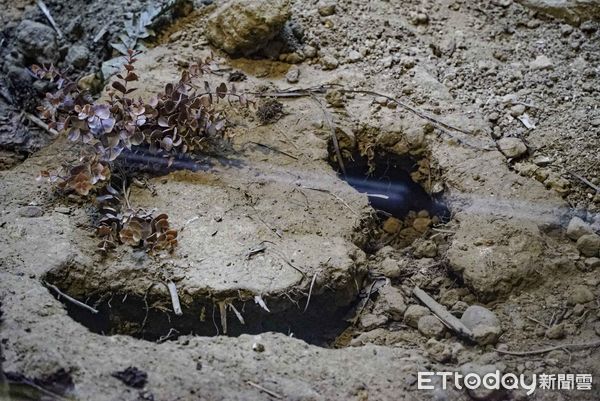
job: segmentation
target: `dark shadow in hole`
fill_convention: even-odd
[[[357,151],[352,154],[352,160],[344,160],[346,172],[345,178],[340,172],[337,162],[331,162],[332,167],[339,173],[341,178],[346,181],[359,192],[367,194],[371,205],[377,212],[379,216],[384,218],[391,216],[402,218],[406,216],[409,211],[427,210],[431,216],[438,216],[441,221],[448,221],[450,214],[441,196],[431,196],[417,183],[411,178],[410,174],[418,169],[416,160],[409,156],[401,156],[381,151],[378,151],[372,163],[373,168],[370,172],[369,160]]]

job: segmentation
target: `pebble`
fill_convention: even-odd
[[[551,59],[544,55],[539,55],[541,56],[536,57],[536,59],[529,64],[530,69],[537,70],[542,70],[549,69],[553,68],[553,63]]]
[[[313,58],[317,56],[317,49],[314,47],[309,45],[305,45],[303,49],[303,52],[306,58]]]
[[[363,57],[362,57],[361,53],[355,50],[351,50],[348,54],[347,58],[349,62],[353,63],[361,61]]]
[[[321,57],[320,61],[322,65],[324,70],[332,70],[338,67],[339,63],[339,61],[334,56],[330,55],[326,55]]]
[[[429,240],[425,240],[417,244],[415,248],[414,255],[419,258],[434,258],[437,254],[438,251],[437,246],[434,242]]]
[[[297,83],[299,80],[300,71],[298,67],[296,66],[292,66],[288,71],[286,74],[286,80],[288,83],[293,84]]]
[[[512,137],[507,138],[503,138],[497,141],[498,146],[500,151],[508,158],[515,158],[519,157],[523,155],[527,152],[527,148],[521,139]]]
[[[560,339],[564,338],[566,334],[565,329],[564,323],[560,323],[560,324],[555,325],[546,330],[545,334],[547,338],[552,339]]]
[[[444,335],[445,331],[445,327],[441,321],[436,317],[432,315],[427,315],[422,317],[418,320],[417,327],[418,329],[424,336],[429,337],[440,338]]]
[[[403,293],[397,288],[390,285],[387,285],[379,289],[379,296],[376,302],[376,307],[377,311],[380,311],[386,315],[392,320],[396,321],[400,321],[403,319],[403,315],[407,308]]]
[[[78,69],[82,69],[86,67],[89,61],[90,53],[87,47],[82,45],[74,45],[69,48],[65,61],[69,64]]]
[[[578,239],[576,244],[577,248],[582,255],[588,257],[594,257],[599,255],[600,249],[600,236],[596,234],[587,234],[583,235]]]
[[[363,329],[367,330],[371,330],[383,325],[389,320],[386,316],[381,314],[366,313],[360,316],[360,324]]]
[[[466,327],[472,330],[478,325],[496,326],[500,326],[500,322],[494,313],[488,309],[484,307],[477,305],[472,305],[466,309],[460,320]]]
[[[477,325],[472,331],[475,341],[480,345],[485,345],[496,344],[501,336],[502,332],[501,327],[497,326]]]
[[[400,277],[402,269],[401,271],[399,262],[391,258],[387,257],[377,266],[376,270],[382,274],[386,277],[392,279]]]
[[[526,111],[526,107],[524,105],[518,104],[511,107],[509,112],[511,116],[516,117],[521,116]]]
[[[323,17],[331,16],[331,15],[335,14],[336,10],[336,6],[335,3],[320,3],[318,7],[318,13]]]
[[[20,209],[18,214],[22,217],[26,217],[30,218],[39,217],[43,215],[43,210],[41,207],[37,206],[27,206],[25,207]]]
[[[425,349],[429,357],[435,361],[442,363],[450,361],[453,355],[452,350],[449,346],[433,338],[430,338],[425,345]]]
[[[584,235],[589,235],[594,233],[590,225],[578,217],[573,217],[570,221],[567,227],[567,236],[572,240],[576,241]]]
[[[394,217],[390,217],[384,222],[383,227],[383,229],[386,233],[393,234],[399,231],[402,227],[402,222],[398,219]]]
[[[590,258],[586,258],[584,262],[587,268],[591,270],[600,268],[600,258],[596,257],[592,257]]]
[[[418,231],[418,232],[423,233],[429,228],[432,223],[431,219],[427,217],[418,217],[414,220],[413,224],[413,228]]]
[[[418,322],[421,317],[431,314],[430,313],[429,309],[423,306],[419,305],[409,305],[404,314],[404,323],[409,326],[414,328],[418,328]]]
[[[584,304],[593,301],[595,298],[592,292],[587,286],[583,285],[577,285],[573,287],[573,288],[568,298],[568,304],[573,305],[580,304]]]

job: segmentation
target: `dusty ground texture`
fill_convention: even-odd
[[[576,239],[600,231],[600,196],[593,187],[600,184],[599,33],[598,21],[585,21],[580,14],[559,15],[573,25],[510,1],[474,2],[441,0],[425,2],[339,2],[334,8],[311,2],[291,2],[291,19],[303,43],[276,59],[233,59],[216,49],[224,76],[210,76],[212,83],[225,80],[230,72],[241,71],[248,77],[235,85],[250,92],[339,86],[315,97],[279,98],[285,108],[280,120],[263,126],[251,112],[229,109],[231,151],[200,172],[181,171],[150,179],[146,187],[133,189],[131,200],[138,207],[168,211],[173,225],[183,228],[179,247],[173,256],[155,257],[122,246],[106,259],[96,255],[92,222],[95,207],[56,197],[48,185],[34,182],[37,172],[75,157],[78,149],[60,138],[22,163],[1,172],[0,191],[0,294],[3,316],[0,332],[4,371],[45,379],[63,368],[73,380],[66,394],[77,399],[113,400],[264,399],[480,399],[594,400],[600,391],[598,347],[567,348],[569,344],[592,344],[600,340],[600,254]],[[343,155],[354,156],[360,151],[381,161],[393,154],[408,163],[408,174],[428,193],[441,197],[450,216],[434,217],[424,205],[411,205],[411,212],[397,219],[377,218],[367,199],[336,175],[329,120],[335,127]],[[419,370],[484,371],[493,370],[516,373],[590,373],[594,378],[592,391],[538,391],[528,398],[523,391],[502,392],[416,391],[416,375]],[[212,50],[202,32],[210,8],[189,15],[162,35],[160,44],[139,59],[140,95],[147,96],[178,76],[178,69]],[[411,296],[418,285],[459,318],[470,305],[484,305],[495,317],[477,346],[458,339]],[[129,388],[111,375],[132,365],[149,374],[144,389]],[[100,321],[76,306],[61,303],[45,282],[99,309]],[[351,92],[362,89],[392,96],[434,118],[427,120],[383,97]],[[177,284],[184,315],[175,317],[165,282]],[[505,351],[529,351],[556,346],[557,350],[526,356],[508,356]],[[582,219],[581,230],[566,227],[575,215]],[[461,129],[443,127],[436,120]]]

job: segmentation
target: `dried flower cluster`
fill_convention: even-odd
[[[243,93],[236,93],[235,87],[222,83],[213,91],[205,80],[201,90],[195,83],[196,78],[209,71],[209,60],[192,66],[183,72],[179,81],[174,84],[168,83],[162,92],[146,101],[131,95],[136,89],[132,84],[139,79],[135,67],[137,52],[129,50],[124,65],[124,71],[116,76],[107,92],[108,100],[103,103],[95,103],[88,93],[83,91],[52,67],[33,66],[32,71],[37,77],[52,80],[58,88],[55,93],[46,95],[47,103],[39,108],[42,118],[49,122],[50,127],[65,133],[70,141],[79,141],[93,149],[92,156],[82,157],[76,165],[67,166],[54,174],[44,170],[40,176],[47,178],[66,193],[73,193],[83,196],[106,188],[107,193],[98,197],[102,214],[98,233],[102,240],[99,248],[104,251],[114,248],[118,242],[144,247],[149,250],[172,250],[177,244],[177,232],[169,227],[167,215],[162,214],[156,217],[131,210],[127,201],[127,210],[121,214],[121,205],[128,198],[109,185],[112,162],[125,152],[140,148],[156,157],[167,158],[169,167],[176,156],[206,150],[214,140],[221,139],[225,124],[225,118],[215,107],[220,99],[235,100],[244,108],[249,102]]]

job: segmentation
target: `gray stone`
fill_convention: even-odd
[[[75,45],[70,47],[66,57],[66,62],[78,69],[84,69],[88,63],[90,54],[88,48],[85,46],[79,45]]]
[[[445,327],[441,321],[436,317],[432,315],[427,315],[421,317],[418,321],[417,329],[425,336],[428,337],[440,338],[444,335],[445,331]]]
[[[405,324],[414,328],[417,328],[419,319],[424,316],[429,315],[430,313],[429,309],[423,306],[419,305],[409,305],[404,314],[404,322]]]
[[[546,330],[545,334],[547,338],[552,339],[560,339],[564,338],[566,334],[565,329],[564,323],[560,323],[560,324],[555,325]]]
[[[425,345],[425,350],[428,356],[435,361],[440,363],[449,362],[452,358],[453,353],[451,347],[433,338],[430,338]]]
[[[472,330],[478,325],[493,326],[500,326],[498,319],[494,313],[488,309],[484,307],[477,305],[472,305],[464,312],[460,320],[467,327]]]
[[[381,326],[387,323],[388,319],[385,315],[379,314],[366,313],[360,316],[360,325],[363,329],[367,330],[371,330]]]
[[[479,324],[472,329],[473,335],[476,342],[480,345],[485,345],[496,344],[501,336],[502,332],[501,328],[498,326],[491,326],[483,324]]]
[[[19,210],[19,215],[22,217],[29,217],[27,218],[39,217],[43,215],[43,210],[41,207],[37,206],[27,206]]]
[[[424,240],[426,241],[419,242],[416,246],[414,253],[415,256],[419,258],[432,258],[437,256],[437,246],[434,242],[429,240]]]
[[[402,271],[401,266],[401,262],[396,260],[389,257],[386,257],[377,267],[376,265],[376,270],[388,278],[392,279],[400,277]]]
[[[598,256],[600,249],[600,236],[596,234],[587,234],[582,236],[578,239],[576,244],[577,248],[582,255],[587,257],[591,257]]]
[[[497,141],[498,148],[506,157],[511,158],[515,158],[519,157],[523,155],[527,152],[527,148],[523,141],[518,138],[510,137],[508,138],[503,138]]]
[[[321,57],[320,61],[322,65],[324,70],[331,70],[337,68],[339,64],[339,61],[333,56],[329,54],[328,54]]]
[[[592,257],[590,258],[586,258],[584,262],[586,267],[591,270],[600,268],[600,258],[596,257]]]
[[[287,82],[293,84],[298,82],[299,80],[300,71],[298,67],[294,66],[292,66],[288,71],[286,74],[286,78]]]
[[[23,20],[16,29],[16,45],[19,51],[26,57],[38,63],[48,63],[58,61],[58,48],[55,31],[49,26],[30,20]]]
[[[578,24],[580,21],[589,19],[600,18],[600,3],[596,0],[519,0],[519,2],[526,6],[563,20],[573,24]]]
[[[205,35],[212,44],[231,55],[240,55],[247,56],[257,52],[279,33],[290,16],[290,12],[288,2],[284,0],[234,0],[227,2],[213,13],[206,24]]]
[[[583,304],[593,301],[595,298],[592,292],[587,286],[583,285],[577,285],[573,287],[573,288],[568,298],[568,302],[570,305]]]
[[[577,217],[573,217],[570,221],[567,227],[567,235],[571,240],[577,241],[581,236],[585,235],[594,234],[594,233],[590,225],[582,220],[581,218]]]
[[[386,315],[391,319],[396,321],[400,321],[403,319],[403,315],[407,308],[403,293],[397,288],[390,285],[387,285],[379,289],[379,296],[376,305],[376,310],[380,311]]]
[[[553,63],[551,59],[544,55],[539,55],[541,56],[536,57],[536,59],[529,64],[530,69],[537,70],[553,69]]]
[[[347,58],[349,62],[354,63],[362,60],[363,57],[362,57],[361,53],[355,50],[350,50],[352,51],[349,51]]]
[[[318,9],[319,15],[320,15],[324,17],[333,15],[336,11],[336,7],[335,3],[321,3],[318,5]]]

